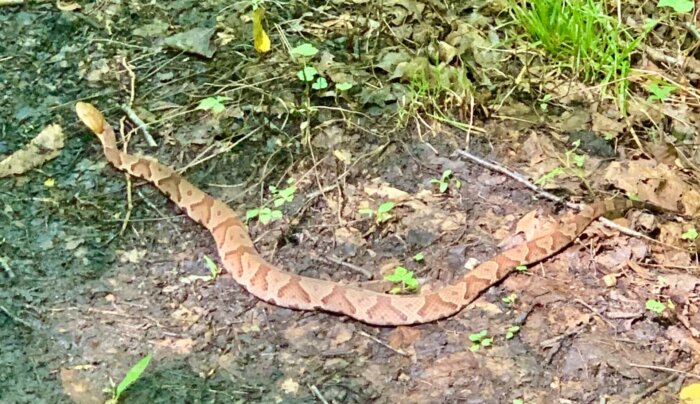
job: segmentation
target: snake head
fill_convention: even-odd
[[[103,133],[106,122],[102,113],[95,107],[92,104],[83,102],[77,102],[75,108],[77,114],[80,119],[91,131],[97,135]]]

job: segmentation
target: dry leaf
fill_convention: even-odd
[[[46,127],[33,139],[22,148],[0,162],[0,178],[5,176],[21,174],[46,162],[58,156],[64,144],[64,136],[61,126],[55,124]]]
[[[700,404],[700,383],[694,383],[684,387],[679,393],[679,397],[680,401],[684,404]]]
[[[64,11],[73,11],[77,10],[81,8],[80,4],[79,4],[75,2],[64,2],[59,0],[56,2],[56,6],[59,10]]]
[[[265,53],[270,51],[271,47],[271,42],[262,25],[262,21],[264,14],[264,10],[262,7],[258,7],[253,13],[252,17],[253,23],[253,34],[254,46],[256,50],[260,53]]]

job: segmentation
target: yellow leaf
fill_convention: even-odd
[[[55,184],[55,179],[53,178],[48,178],[44,181],[44,185],[47,187],[53,187]]]
[[[253,36],[254,46],[256,50],[260,53],[265,53],[270,51],[271,46],[271,42],[262,25],[262,21],[264,14],[264,9],[261,7],[259,7],[253,11],[252,19],[253,21]]]
[[[685,386],[680,392],[679,397],[683,404],[700,404],[700,383],[696,383]]]

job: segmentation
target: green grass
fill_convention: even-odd
[[[599,83],[603,92],[613,84],[621,111],[625,111],[625,102],[629,84],[627,78],[631,65],[630,56],[635,50],[643,36],[635,37],[615,18],[609,15],[605,0],[536,0],[524,1],[512,1],[512,9],[514,18],[536,45],[546,51],[556,60],[570,68],[573,74],[588,83]]]

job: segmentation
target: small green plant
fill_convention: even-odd
[[[452,170],[445,170],[442,175],[440,179],[432,179],[430,182],[438,185],[438,189],[440,193],[444,193],[448,189],[450,182],[454,182],[455,188],[460,189],[462,184],[461,185],[461,181],[452,177]]]
[[[694,241],[698,238],[699,235],[697,230],[695,228],[691,228],[684,232],[681,236],[681,238],[685,240]]]
[[[211,279],[214,280],[217,278],[220,273],[220,271],[217,265],[209,256],[205,255],[204,256],[205,263],[209,270],[211,275]]]
[[[395,206],[395,202],[388,201],[380,204],[376,211],[370,208],[365,208],[359,209],[359,213],[371,217],[376,216],[375,220],[377,224],[380,224],[387,221],[393,217],[390,213]]]
[[[535,185],[545,186],[547,183],[555,178],[564,174],[564,172],[563,168],[559,167],[555,167],[555,168],[546,173],[535,181]]]
[[[266,207],[261,208],[256,208],[250,209],[246,211],[246,221],[253,220],[251,219],[257,218],[259,222],[263,224],[267,224],[275,220],[277,220],[283,217],[283,214],[281,210],[275,209],[274,210]]]
[[[413,261],[418,262],[423,262],[425,257],[423,252],[418,252],[420,253],[415,254],[412,258]]]
[[[487,347],[492,345],[493,339],[494,338],[488,337],[487,329],[482,331],[478,333],[474,333],[469,335],[469,339],[472,343],[470,350],[472,353],[477,351],[482,347]]]
[[[652,83],[645,87],[650,94],[647,99],[647,101],[658,101],[662,102],[666,100],[677,88],[676,86],[657,83]]]
[[[598,0],[510,0],[513,17],[537,45],[549,53],[554,59],[559,61],[564,69],[568,69],[588,83],[601,83],[603,91],[610,85],[615,85],[620,110],[624,112],[629,83],[628,76],[631,69],[631,57],[646,32],[635,39],[624,24],[608,14],[605,2]]]
[[[343,82],[335,84],[335,88],[339,91],[346,91],[352,88],[353,86],[353,84],[349,82]]]
[[[269,190],[273,197],[273,205],[276,207],[280,207],[286,203],[292,202],[297,188],[293,183],[295,179],[291,178],[287,180],[288,187],[280,189],[274,186],[269,186]]]
[[[223,102],[231,99],[230,97],[222,96],[215,96],[213,97],[208,97],[201,100],[199,104],[196,108],[198,110],[202,110],[209,111],[216,115],[224,111],[225,109]]]
[[[524,400],[520,398],[516,398],[515,400],[514,398],[512,404],[524,404]]]
[[[659,0],[657,7],[669,7],[673,9],[675,13],[683,14],[688,13],[693,10],[694,6],[694,2],[691,0]]]
[[[663,314],[663,313],[666,309],[667,308],[665,304],[657,300],[650,299],[646,301],[645,307],[646,309],[655,313],[659,315]]]
[[[297,72],[297,78],[308,86],[315,90],[321,90],[328,87],[328,83],[325,77],[318,75],[318,71],[313,67],[307,65],[306,61],[316,55],[320,51],[310,43],[304,43],[291,50],[292,55],[299,57],[303,60],[303,68]]]
[[[513,326],[509,326],[506,330],[506,334],[505,336],[506,340],[509,340],[513,338],[519,332],[521,328],[520,326],[512,325]]]
[[[554,168],[535,181],[536,185],[544,186],[550,181],[559,176],[567,174],[577,176],[585,183],[586,181],[585,172],[584,168],[586,159],[586,155],[582,154],[578,152],[580,145],[580,140],[576,140],[572,143],[572,147],[568,149],[564,152],[564,159],[560,158],[562,165]]]
[[[263,207],[250,209],[246,211],[246,222],[256,218],[263,224],[267,224],[283,217],[283,212],[279,208],[285,204],[293,200],[297,188],[294,184],[294,179],[290,177],[287,181],[287,187],[280,189],[275,186],[269,186],[268,189],[270,191],[273,203],[274,209]]]
[[[395,294],[407,292],[413,292],[418,290],[419,286],[418,280],[414,278],[414,273],[408,270],[402,266],[397,266],[392,274],[384,276],[384,279],[393,283],[398,284],[389,291],[390,294]]]
[[[117,404],[122,394],[134,383],[139,379],[150,362],[153,354],[148,354],[133,366],[129,370],[121,381],[116,387],[112,385],[112,398],[107,402],[111,404]]]
[[[514,304],[516,302],[517,298],[517,294],[513,293],[502,298],[502,302],[507,305],[510,306]]]
[[[518,265],[515,269],[520,272],[522,273],[526,272],[528,268],[527,267],[526,265]]]

